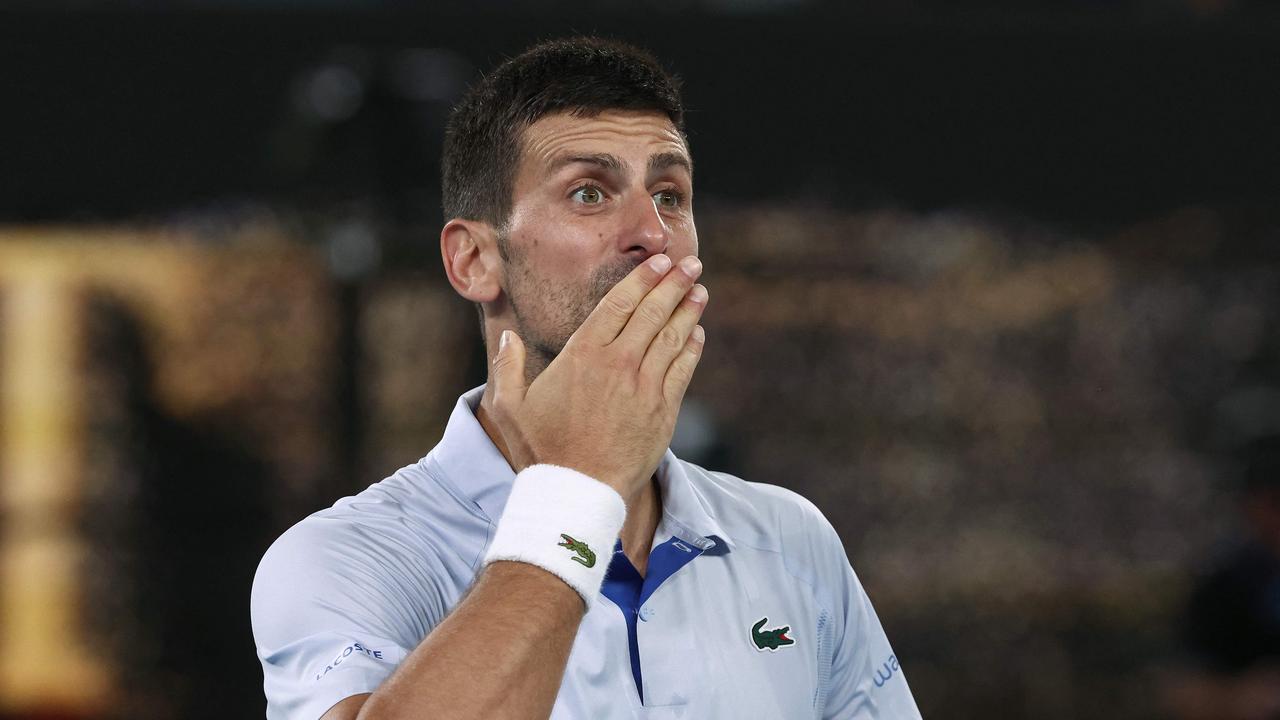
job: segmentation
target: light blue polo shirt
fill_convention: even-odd
[[[647,576],[641,579],[617,543],[601,594],[579,627],[551,718],[555,720],[594,720],[620,718],[711,720],[920,717],[900,665],[832,526],[812,503],[792,491],[705,470],[667,452],[657,471],[664,510],[651,547]],[[449,612],[474,580],[509,493],[515,474],[474,417],[483,385],[460,397],[440,443],[424,459],[298,523],[271,545],[257,570],[251,597],[252,622],[271,720],[316,720],[344,697],[373,691]]]

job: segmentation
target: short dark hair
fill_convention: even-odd
[[[445,220],[456,218],[486,221],[496,228],[504,226],[511,211],[514,179],[522,148],[523,130],[544,116],[564,111],[587,118],[607,110],[637,110],[664,113],[684,136],[684,112],[677,78],[667,73],[650,53],[622,42],[594,37],[576,37],[543,42],[500,64],[495,70],[480,79],[454,108],[447,125],[442,160],[442,202]]]

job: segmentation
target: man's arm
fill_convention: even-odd
[[[583,616],[583,602],[578,593],[560,579],[536,566],[513,562],[496,562],[485,568],[465,599],[440,623],[374,694],[349,697],[325,713],[324,720],[412,717],[449,718],[482,718],[549,717],[576,633]]]
[[[559,355],[533,383],[525,386],[523,344],[512,332],[493,361],[493,413],[516,470],[541,462],[576,469],[630,498],[652,474],[670,440],[679,406],[701,353],[703,336],[697,321],[706,302],[705,288],[690,292],[701,265],[672,270],[666,256],[656,256],[632,272],[605,297]],[[328,710],[323,720],[393,720],[401,718],[547,719],[552,709],[585,606],[580,593],[550,572],[532,564],[496,561],[484,568],[466,596],[373,694],[349,697]]]

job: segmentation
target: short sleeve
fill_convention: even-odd
[[[255,577],[251,598],[251,615],[257,653],[263,668],[268,720],[316,720],[344,698],[374,691],[411,652],[440,617],[429,605],[408,606],[408,598],[423,598],[425,589],[411,583],[412,573],[397,573],[386,568],[394,566],[377,543],[338,524],[316,529],[305,521],[282,535],[263,557]]]
[[[838,536],[827,520],[819,514],[816,556],[825,566],[821,575],[833,581],[827,591],[833,608],[833,648],[823,718],[871,720],[920,719],[920,714],[908,685],[900,662],[890,644],[868,596],[852,568]]]

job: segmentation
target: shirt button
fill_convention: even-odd
[[[653,609],[647,606],[643,607],[639,610],[639,616],[642,621],[648,621],[653,618],[655,613]]]

